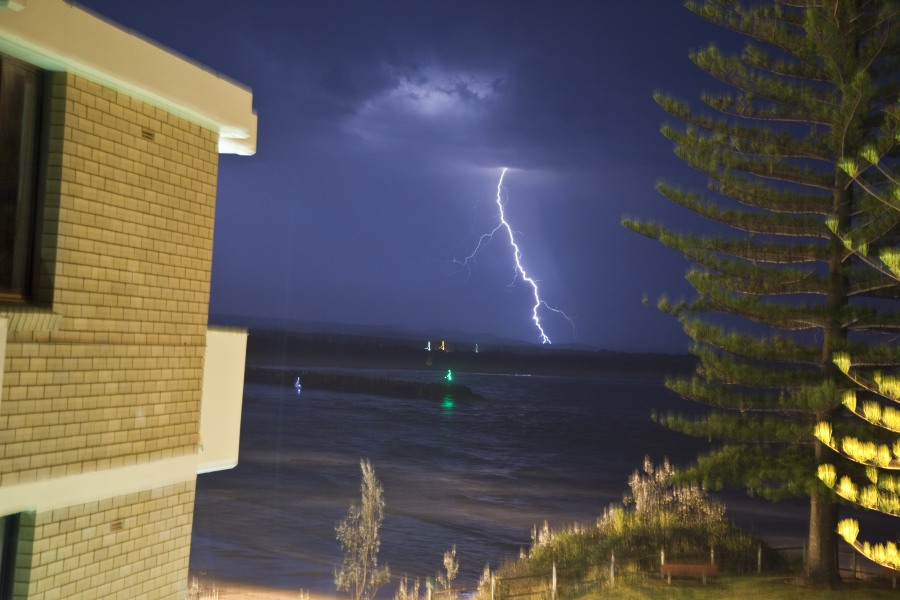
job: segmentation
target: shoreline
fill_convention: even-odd
[[[338,600],[339,596],[299,589],[293,589],[273,587],[254,584],[242,581],[207,575],[196,575],[192,573],[189,577],[186,597],[190,600]]]

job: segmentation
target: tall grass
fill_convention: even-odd
[[[727,522],[724,505],[696,484],[675,483],[676,470],[665,459],[661,465],[653,465],[648,456],[641,471],[635,471],[629,481],[629,489],[622,502],[611,504],[591,527],[574,526],[558,531],[551,530],[547,523],[533,532],[531,547],[516,560],[506,562],[493,573],[494,578],[501,581],[501,597],[537,592],[547,589],[549,573],[555,568],[562,586],[569,587],[590,582],[601,582],[609,578],[611,565],[615,561],[615,573],[628,576],[658,571],[662,552],[667,562],[715,562],[722,572],[739,573],[756,568],[759,548],[764,550],[763,557],[768,569],[783,567],[778,556],[759,540]],[[490,598],[490,578],[488,573],[482,579],[479,591],[482,598]]]

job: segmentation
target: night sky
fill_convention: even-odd
[[[459,264],[498,223],[497,182],[505,166],[505,215],[517,235],[525,271],[539,282],[542,298],[571,316],[575,325],[542,309],[544,328],[554,344],[582,344],[621,351],[687,351],[689,341],[675,320],[641,304],[642,297],[690,295],[684,276],[689,263],[663,245],[626,231],[619,223],[626,214],[691,229],[695,223],[653,189],[660,177],[679,184],[706,183],[674,156],[658,128],[668,118],[650,97],[654,89],[666,90],[693,102],[702,91],[721,88],[689,62],[688,53],[715,40],[726,47],[726,32],[686,11],[677,0],[539,2],[535,1],[209,0],[135,2],[84,0],[82,4],[105,18],[251,88],[259,121],[257,154],[253,157],[221,156],[210,313],[269,318],[288,324],[295,321],[378,326],[394,332],[420,331],[432,338],[459,337],[482,343],[497,337],[541,343],[531,318],[532,290],[524,281],[514,282],[512,254],[505,234],[494,238],[467,271]]]

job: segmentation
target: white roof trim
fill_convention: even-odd
[[[252,91],[143,38],[107,22],[83,9],[61,0],[7,0],[0,0],[0,51],[45,69],[72,72],[167,110],[179,116],[219,132],[219,152],[252,155],[256,150],[257,117],[252,107]]]

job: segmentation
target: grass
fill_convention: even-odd
[[[577,600],[719,600],[723,599],[810,600],[872,600],[900,598],[900,589],[892,589],[890,580],[856,581],[847,581],[841,588],[833,590],[823,590],[800,585],[794,578],[771,576],[742,576],[738,577],[718,577],[711,579],[705,587],[699,580],[687,579],[673,580],[671,585],[660,579],[644,579],[619,585],[615,588],[603,588],[578,597]]]
[[[501,565],[494,574],[496,586],[482,586],[478,600],[549,600],[550,575],[561,596],[567,600],[713,600],[727,599],[806,600],[885,599],[900,600],[900,590],[893,588],[890,578],[846,579],[839,589],[829,590],[805,586],[797,575],[802,570],[800,556],[775,550],[725,521],[725,507],[697,485],[677,484],[674,471],[667,461],[657,467],[647,457],[642,474],[636,470],[629,481],[631,493],[622,504],[611,505],[593,527],[579,527],[553,532],[546,523],[539,532],[535,527],[532,546],[527,554]],[[706,562],[715,547],[715,561],[724,575],[712,577],[705,586],[698,578],[673,578],[671,585],[658,575],[659,551],[651,552],[650,548],[665,548],[667,562]],[[615,585],[610,587],[607,567],[614,552],[616,569]],[[766,575],[747,574],[761,556]]]

